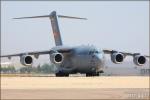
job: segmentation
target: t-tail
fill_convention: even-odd
[[[61,15],[57,15],[56,12],[57,11],[54,11],[52,12],[48,15],[37,16],[27,17],[13,18],[16,19],[20,19],[35,18],[47,18],[48,17],[50,19],[52,27],[54,37],[55,41],[55,45],[58,46],[63,45],[60,32],[58,22],[58,17],[63,18],[79,19],[88,20],[86,18],[74,17]]]

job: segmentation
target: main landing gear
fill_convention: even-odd
[[[69,77],[69,74],[65,73],[62,73],[60,72],[55,74],[57,78],[58,77]]]
[[[95,72],[91,73],[86,73],[86,77],[99,76],[100,76],[101,73],[104,73],[104,71],[100,71],[98,72],[97,72],[93,73]]]
[[[99,76],[99,73],[86,73],[86,77],[97,76]]]

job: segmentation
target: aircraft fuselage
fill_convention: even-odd
[[[59,64],[53,63],[57,68],[56,74],[57,73],[69,73],[67,74],[72,73],[98,73],[103,70],[104,64],[104,60],[105,60],[103,51],[98,50],[93,46],[85,46],[81,45],[83,46],[71,47],[73,48],[62,46],[57,46],[53,48],[53,50],[58,51],[60,50],[58,49],[66,49],[64,48],[69,49],[67,48],[71,49],[70,53],[62,53],[63,55],[63,61],[60,63]]]

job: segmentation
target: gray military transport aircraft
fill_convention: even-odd
[[[47,54],[51,57],[50,58],[51,63],[55,65],[57,69],[55,73],[56,76],[69,76],[69,74],[73,74],[77,73],[86,74],[86,76],[99,76],[101,72],[102,74],[104,71],[105,62],[105,58],[104,54],[110,54],[111,60],[113,63],[118,64],[122,63],[123,62],[125,57],[128,56],[133,56],[133,61],[135,65],[141,66],[145,64],[147,59],[145,58],[149,58],[149,56],[143,55],[142,55],[139,53],[134,53],[122,52],[114,50],[110,50],[102,49],[104,50],[99,50],[93,46],[88,46],[90,45],[85,46],[81,45],[81,46],[72,47],[64,46],[62,42],[61,36],[58,23],[58,17],[60,18],[64,18],[79,19],[86,20],[86,18],[74,17],[61,15],[57,15],[55,10],[48,15],[38,16],[27,17],[13,18],[16,19],[35,18],[49,18],[51,22],[53,33],[55,41],[55,46],[49,50],[45,51],[37,51],[21,53],[8,55],[3,55],[0,57],[7,57],[10,59],[14,56],[19,56],[21,64],[25,65],[26,66],[32,66],[33,62],[33,57],[37,58],[36,59],[41,55]]]

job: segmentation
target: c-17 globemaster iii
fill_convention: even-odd
[[[33,58],[32,57],[38,58],[40,54],[41,55],[47,54],[50,56],[50,60],[52,64],[54,64],[57,68],[56,72],[55,73],[56,76],[69,76],[69,74],[82,73],[86,74],[86,76],[98,76],[99,74],[104,72],[105,60],[105,55],[103,54],[110,54],[111,60],[113,63],[118,64],[122,63],[123,62],[125,57],[128,56],[133,56],[133,61],[135,65],[141,66],[145,64],[147,59],[145,59],[150,57],[146,55],[141,55],[140,53],[136,53],[120,52],[121,51],[103,49],[103,50],[98,49],[93,46],[88,46],[90,45],[85,46],[81,45],[81,46],[72,47],[64,46],[62,42],[61,36],[58,23],[58,17],[62,18],[66,18],[77,19],[86,20],[86,18],[74,17],[61,15],[57,15],[55,10],[48,15],[38,16],[27,17],[13,18],[16,19],[35,18],[49,18],[51,22],[53,33],[55,41],[55,46],[49,50],[43,51],[38,51],[28,52],[16,54],[7,55],[3,55],[0,57],[8,57],[9,59],[14,56],[19,56],[21,64],[25,65],[26,66],[32,66],[33,62]]]

